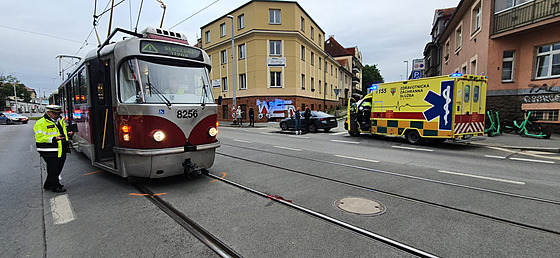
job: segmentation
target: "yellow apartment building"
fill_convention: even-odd
[[[336,95],[351,87],[351,81],[341,78],[348,74],[345,68],[324,51],[325,33],[296,1],[253,0],[201,27],[201,38],[198,45],[211,56],[212,68],[209,76],[212,81],[212,90],[215,98],[221,97],[223,101],[218,116],[222,121],[231,121],[234,104],[243,110],[243,119],[247,119],[249,108],[254,108],[256,122],[280,119],[292,114],[298,107],[303,111],[307,105],[313,110],[328,110],[342,103],[342,94]],[[234,46],[232,54],[232,26]]]

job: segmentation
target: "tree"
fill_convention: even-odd
[[[362,91],[364,95],[368,93],[368,88],[373,84],[379,83],[383,83],[384,79],[381,74],[379,69],[377,68],[377,64],[375,64],[371,66],[369,65],[365,65],[362,72]]]
[[[0,107],[6,107],[6,100],[8,96],[14,96],[14,82],[16,85],[16,91],[19,99],[23,99],[24,102],[29,102],[31,99],[31,93],[27,91],[24,84],[20,82],[17,78],[11,75],[6,76],[0,75]]]

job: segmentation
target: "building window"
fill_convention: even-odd
[[[311,65],[314,65],[314,54],[315,53],[311,52],[310,61]]]
[[[269,24],[281,24],[281,10],[277,9],[270,9],[269,12]]]
[[[220,56],[221,64],[227,64],[227,50],[224,50],[220,52]]]
[[[302,16],[301,19],[301,30],[304,31],[306,30],[304,29],[305,27],[305,20]]]
[[[538,47],[537,56],[537,69],[536,78],[541,79],[543,78],[556,77],[560,76],[560,42],[552,44]]]
[[[310,33],[311,31],[311,39],[314,39],[314,29],[311,25]]]
[[[270,55],[273,56],[280,56],[281,54],[281,41],[271,40],[270,43]]]
[[[514,60],[515,52],[513,51],[505,51],[503,52],[502,73],[502,82],[512,82],[513,80],[514,66]]]
[[[446,63],[449,59],[450,55],[450,44],[449,39],[447,42],[446,40],[445,47],[445,54],[444,59]]]
[[[240,74],[239,77],[239,81],[240,85],[239,86],[241,90],[245,90],[247,89],[247,85],[246,74]]]
[[[225,37],[226,35],[226,28],[225,23],[222,23],[220,26],[220,35],[221,37]]]
[[[206,31],[205,33],[205,37],[206,43],[210,43],[210,31]]]
[[[531,118],[532,116],[534,120],[543,121],[560,121],[558,120],[559,116],[559,110],[529,110],[530,113],[531,111]]]
[[[301,48],[301,60],[305,60],[306,51],[305,50],[305,46],[302,45]]]
[[[335,68],[335,78],[337,78],[338,70],[339,69]]]
[[[472,10],[471,13],[472,20],[471,25],[471,35],[473,35],[480,30],[481,26],[481,14],[482,10],[481,6],[481,2],[478,2]]]
[[[470,69],[470,74],[472,74],[476,75],[477,73],[477,60],[475,59],[473,60],[471,60]]]
[[[323,81],[319,80],[318,85],[318,93],[321,94],[321,90],[322,82]]]
[[[270,72],[270,79],[271,77],[270,87],[281,87],[281,72]]]
[[[510,8],[521,5],[527,2],[534,1],[532,0],[495,0],[495,13],[497,13]]]
[[[311,87],[311,91],[314,92],[315,90],[314,79],[315,78],[311,77],[311,84],[310,82]]]
[[[227,92],[228,90],[228,82],[227,77],[223,77],[222,80],[222,90],[223,92]]]
[[[320,33],[318,36],[318,40],[320,44],[320,47],[323,47],[321,46],[322,42],[322,36]]]
[[[242,44],[238,46],[239,54],[239,59],[245,59],[246,57],[246,44]]]
[[[458,52],[461,49],[462,45],[462,25],[461,25],[456,29],[455,34],[455,40],[456,50],[454,51]]]
[[[304,90],[305,90],[305,76],[303,73],[301,76],[301,89]]]
[[[245,27],[244,24],[244,14],[240,14],[242,15],[239,15],[237,19],[238,21],[238,29],[243,29]]]
[[[331,64],[330,69],[331,77],[333,74],[333,67]]]
[[[322,60],[320,56],[318,59],[318,68],[321,69],[321,66]]]
[[[463,74],[467,74],[467,68],[466,63],[461,69],[461,73]]]

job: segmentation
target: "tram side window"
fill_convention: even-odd
[[[79,85],[81,95],[80,96],[81,103],[87,103],[88,96],[86,80],[85,75],[85,70],[81,70],[79,73],[78,77],[79,79]]]
[[[78,79],[77,75],[76,77],[72,78],[72,86],[74,94],[74,104],[78,104],[81,103],[81,94]]]

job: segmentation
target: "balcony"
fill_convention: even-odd
[[[560,16],[560,0],[536,0],[505,11],[498,13],[494,15],[494,23],[493,34],[497,34],[521,27],[539,22],[548,19]]]

